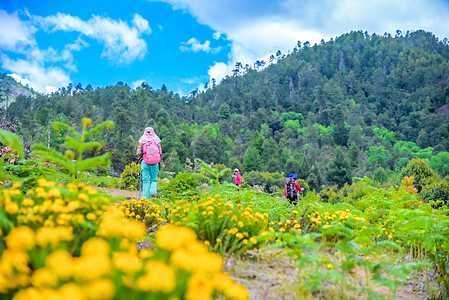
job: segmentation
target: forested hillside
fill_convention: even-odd
[[[115,121],[115,128],[102,135],[103,148],[95,154],[111,151],[113,167],[118,170],[136,159],[135,150],[137,141],[146,126],[153,126],[162,140],[164,177],[184,170],[186,159],[200,158],[209,163],[213,162],[240,169],[249,181],[261,177],[279,176],[261,172],[298,173],[312,188],[319,189],[324,185],[342,185],[354,176],[375,175],[380,178],[390,170],[395,174],[414,157],[429,159],[429,164],[441,175],[449,175],[449,48],[447,40],[439,41],[430,32],[419,31],[393,37],[352,32],[320,45],[299,42],[290,54],[284,55],[278,51],[271,59],[273,63],[264,68],[265,62],[257,62],[254,69],[237,63],[234,75],[202,92],[194,92],[185,98],[168,91],[167,87],[156,90],[146,83],[134,90],[122,83],[107,87],[94,89],[90,86],[70,85],[51,95],[20,96],[8,107],[8,112],[17,124],[18,132],[26,141],[48,143],[49,122],[60,121],[78,125],[82,117],[89,117],[96,124],[108,119]],[[63,146],[63,134],[50,130],[50,146],[60,150]]]

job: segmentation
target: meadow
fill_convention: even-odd
[[[391,181],[382,185],[368,178],[353,178],[352,184],[340,188],[330,187],[319,192],[307,189],[296,206],[291,205],[277,192],[269,194],[261,187],[248,186],[239,188],[222,180],[229,169],[221,169],[197,160],[197,168],[190,173],[180,173],[169,181],[161,181],[159,197],[150,199],[124,199],[102,192],[88,184],[135,188],[138,168],[130,166],[119,182],[85,173],[94,166],[108,166],[109,154],[85,159],[82,152],[98,146],[88,138],[111,125],[103,123],[94,127],[88,119],[84,119],[82,134],[63,124],[70,134],[66,137],[67,152],[62,153],[40,146],[33,147],[34,159],[25,167],[32,171],[20,173],[5,161],[0,162],[2,185],[0,191],[0,299],[260,299],[263,289],[257,288],[269,268],[287,273],[266,277],[264,297],[272,299],[394,299],[399,289],[412,281],[415,285],[414,291],[433,299],[447,299],[449,292],[449,219],[447,178],[441,178],[422,160],[412,160],[404,169],[398,183]],[[1,131],[2,142],[14,149],[21,160],[24,156],[20,140],[13,134]]]

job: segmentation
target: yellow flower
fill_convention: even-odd
[[[21,183],[19,182],[14,182],[13,184],[13,188],[15,189],[19,189],[17,188],[21,187]]]
[[[80,286],[77,285],[73,283],[68,283],[64,285],[58,290],[58,295],[61,299],[76,300],[80,300],[85,299],[83,291]]]
[[[255,237],[251,237],[249,241],[254,245],[258,244],[257,243],[257,239]]]
[[[222,240],[221,238],[217,238],[216,240],[217,244],[219,244],[223,241]]]
[[[62,195],[60,190],[55,188],[52,189],[48,191],[48,196],[51,197],[55,198],[60,197],[62,196],[60,195]]]
[[[84,256],[108,256],[110,248],[109,245],[104,239],[96,237],[92,237],[94,238],[91,238],[83,244],[81,251],[81,255]]]
[[[202,274],[195,274],[189,278],[187,285],[187,291],[185,297],[186,300],[192,300],[203,299],[205,300],[212,299],[213,289],[211,280]]]
[[[50,244],[53,246],[57,246],[61,241],[69,241],[73,240],[73,227],[40,227],[36,233],[36,241],[39,246],[44,247]]]
[[[46,259],[46,266],[59,277],[63,279],[65,279],[69,277],[72,273],[73,258],[72,257],[69,252],[68,252],[64,250],[58,250],[58,251],[51,253]]]
[[[333,265],[332,264],[328,264],[326,265],[327,269],[333,269]]]
[[[156,235],[156,244],[160,247],[172,251],[184,246],[196,240],[196,233],[191,229],[183,227],[177,227],[170,225],[166,225],[159,229]]]
[[[243,227],[244,225],[245,224],[241,221],[239,221],[238,224],[239,227]]]
[[[44,268],[43,268],[36,270],[33,274],[31,278],[31,282],[35,287],[42,288],[49,288],[54,287],[57,285],[58,279],[56,275],[48,269]]]
[[[275,232],[274,228],[273,227],[269,227],[269,231],[271,232]]]
[[[19,207],[17,203],[13,202],[9,202],[9,203],[5,205],[5,210],[9,215],[13,215],[17,213],[19,209]]]
[[[7,237],[6,238],[6,243],[8,247],[9,248],[13,250],[28,250],[33,248],[35,244],[35,237],[34,232],[31,228],[24,226],[13,228]]]
[[[205,242],[204,240],[204,244],[207,246],[211,245],[210,244],[210,242],[206,240]]]
[[[148,292],[149,291],[169,293],[175,288],[176,284],[176,278],[173,269],[169,266],[160,261],[152,260],[147,263],[145,267],[146,273],[138,278],[136,284],[138,289],[144,291]]]
[[[245,245],[248,245],[249,243],[248,239],[244,239],[243,242]]]
[[[107,279],[100,279],[92,282],[83,287],[85,295],[87,295],[89,300],[90,299],[113,299],[115,294],[115,286],[113,282],[111,280]]]
[[[91,212],[86,215],[86,219],[92,221],[96,219],[97,218],[96,214],[95,214]]]
[[[86,194],[82,193],[81,192],[78,196],[78,200],[79,199],[84,202],[87,202],[89,198]]]
[[[242,239],[243,238],[243,234],[239,232],[238,233],[237,232],[235,236],[239,239]]]
[[[113,263],[114,265],[117,269],[126,273],[130,273],[137,272],[141,267],[140,261],[138,257],[137,256],[130,253],[119,252],[114,254]]]

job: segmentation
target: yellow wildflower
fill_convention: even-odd
[[[31,228],[24,226],[13,228],[9,234],[6,238],[6,243],[8,247],[9,248],[13,250],[28,250],[33,248],[35,244],[35,236],[33,231]]]

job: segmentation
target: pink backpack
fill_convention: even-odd
[[[148,142],[144,144],[143,153],[144,162],[147,164],[151,165],[159,163],[161,160],[161,156],[158,145],[156,143],[152,142]]]

